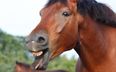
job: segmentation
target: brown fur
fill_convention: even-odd
[[[115,14],[110,8],[103,4],[96,2],[98,1],[92,0],[67,0],[67,4],[62,4],[64,3],[60,1],[62,0],[53,0],[57,2],[53,3],[49,6],[42,9],[42,17],[41,21],[37,27],[33,30],[29,36],[31,41],[32,37],[40,31],[45,31],[49,37],[49,49],[51,53],[49,58],[52,59],[56,57],[66,50],[73,49],[74,47],[75,51],[79,54],[79,60],[76,68],[76,72],[116,72],[116,30],[116,16]],[[70,12],[71,14],[71,15],[67,17],[63,16],[62,12]]]
[[[16,72],[68,72],[64,70],[57,70],[47,71],[43,70],[45,71],[39,70],[41,71],[37,70],[32,70],[31,66],[28,64],[23,63],[19,62],[16,62],[15,71]]]

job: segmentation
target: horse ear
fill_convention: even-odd
[[[74,8],[77,2],[77,0],[68,0],[68,4],[70,8],[71,7],[72,8],[73,6]]]

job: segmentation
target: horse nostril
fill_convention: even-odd
[[[37,42],[40,43],[41,43],[45,42],[45,38],[43,37],[38,37],[38,38]]]
[[[37,41],[38,45],[42,46],[40,45],[46,45],[48,41],[48,39],[47,35],[41,34],[39,34],[37,38]]]

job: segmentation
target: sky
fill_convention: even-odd
[[[47,1],[48,0],[0,0],[0,29],[1,29],[6,32],[13,35],[23,36],[27,36],[38,24],[41,19],[39,15],[39,12],[44,6]],[[98,1],[106,4],[112,9],[116,12],[116,0],[96,0]],[[75,52],[73,51],[75,50],[71,51],[71,52]]]
[[[43,6],[44,6],[47,1],[48,0],[0,0],[0,28],[6,32],[13,35],[27,36],[38,24],[41,18],[40,19],[39,12]],[[102,2],[108,5],[109,6],[116,12],[116,0],[98,0],[96,1]]]

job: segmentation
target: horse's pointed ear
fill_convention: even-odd
[[[68,0],[68,4],[70,7],[74,7],[76,5],[77,1],[78,0]]]

